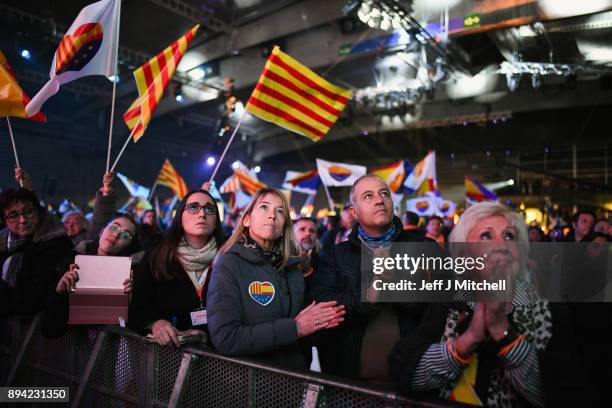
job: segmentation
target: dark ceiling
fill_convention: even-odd
[[[606,125],[612,111],[610,79],[606,76],[544,78],[544,86],[534,91],[525,78],[516,93],[509,95],[503,75],[487,94],[453,101],[450,90],[437,89],[434,98],[411,108],[417,121],[396,129],[386,127],[382,115],[348,109],[324,141],[317,144],[256,119],[245,123],[216,181],[222,182],[230,172],[228,164],[238,158],[248,165],[263,164],[262,180],[278,186],[286,170],[308,170],[316,157],[375,166],[401,159],[419,160],[429,149],[438,151],[438,175],[441,187],[462,184],[463,174],[472,174],[484,181],[495,181],[517,174],[517,154],[524,177],[545,178],[607,196],[607,160],[609,136]],[[112,152],[115,157],[129,132],[120,117],[137,95],[130,72],[200,21],[202,29],[190,47],[213,56],[205,62],[216,69],[216,76],[195,84],[198,90],[223,90],[223,77],[232,76],[240,84],[234,92],[245,104],[266,57],[260,53],[268,44],[277,43],[298,56],[333,83],[356,90],[376,84],[382,74],[378,66],[391,51],[380,47],[358,55],[343,56],[335,51],[324,54],[333,44],[352,43],[382,35],[353,20],[348,27],[338,5],[343,1],[235,0],[123,0],[122,5],[120,47],[120,81],[118,86]],[[22,164],[33,176],[34,186],[54,202],[68,196],[81,204],[94,193],[104,170],[110,113],[111,83],[102,77],[86,77],[65,86],[43,106],[49,123],[39,124],[16,119],[12,121]],[[185,74],[170,86],[142,141],[130,146],[117,169],[143,184],[151,185],[165,158],[169,158],[193,188],[210,176],[211,169],[203,163],[208,155],[220,155],[229,135],[219,136],[219,122],[225,105],[223,96],[200,102],[178,103],[173,98],[185,88]],[[51,60],[61,36],[87,1],[4,1],[0,5],[0,49],[5,53],[25,91],[32,97],[46,81]],[[472,75],[486,67],[507,61],[513,46],[524,53],[524,60],[548,58],[551,45],[542,39],[521,42],[510,26],[495,29],[467,31],[451,36],[452,42],[468,57]],[[554,48],[556,62],[582,62],[573,39],[586,36],[596,43],[612,39],[609,23],[597,29],[576,28],[587,16],[544,21]],[[5,125],[0,123],[0,144],[5,152],[0,159],[0,186],[12,185],[13,158]],[[583,183],[577,185],[563,178],[572,178],[572,145],[578,145],[578,178]],[[508,121],[493,124],[496,113],[508,112]],[[26,61],[19,54],[24,47],[30,50],[32,58]],[[226,41],[228,45],[220,52],[213,47]],[[287,21],[288,16],[302,16],[300,21]],[[232,44],[244,44],[250,46],[233,50]],[[479,119],[472,121],[461,119],[476,115]],[[407,114],[389,111],[388,116]]]

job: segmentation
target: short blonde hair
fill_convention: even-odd
[[[463,214],[449,236],[449,242],[462,243],[467,242],[468,235],[477,223],[486,218],[497,216],[502,216],[516,229],[521,261],[521,272],[525,271],[529,247],[527,227],[523,218],[520,214],[497,202],[490,201],[476,204],[468,208]]]
[[[285,214],[285,221],[282,234],[279,239],[282,240],[280,244],[283,256],[283,261],[279,269],[283,269],[288,263],[289,258],[293,255],[297,255],[297,251],[298,245],[293,233],[292,221],[290,216],[288,199],[277,189],[266,188],[259,190],[245,209],[234,231],[230,237],[219,250],[217,257],[219,257],[240,240],[248,229],[244,224],[245,218],[251,214],[256,204],[265,196],[269,194],[275,195],[281,200]]]

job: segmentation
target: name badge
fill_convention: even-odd
[[[193,326],[207,325],[207,313],[206,309],[200,309],[202,310],[197,310],[190,313],[191,321]]]

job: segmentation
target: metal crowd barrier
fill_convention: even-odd
[[[64,337],[53,340],[42,338],[37,318],[28,320],[13,318],[0,320],[0,385],[10,386],[69,387],[70,405],[74,407],[264,407],[293,407],[297,408],[340,407],[370,408],[406,407],[439,408],[465,406],[447,401],[432,401],[414,400],[400,396],[391,390],[373,387],[365,383],[353,382],[322,374],[286,370],[251,360],[226,357],[204,347],[188,346],[178,349],[171,347],[159,347],[128,330],[113,326],[97,327],[72,327]]]

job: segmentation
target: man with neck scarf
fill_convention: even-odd
[[[418,303],[411,305],[379,302],[378,293],[370,288],[366,289],[367,302],[361,302],[361,248],[363,244],[372,255],[383,256],[388,254],[392,245],[397,242],[421,242],[428,239],[419,236],[410,231],[404,230],[400,219],[394,216],[390,189],[384,181],[375,175],[367,175],[358,179],[351,188],[349,210],[357,221],[347,241],[336,245],[321,263],[308,297],[318,301],[335,301],[346,307],[346,319],[344,325],[329,331],[320,341],[320,356],[323,370],[333,374],[368,380],[373,382],[390,383],[391,379],[387,359],[394,345],[402,337],[409,333],[418,323],[423,307]]]

